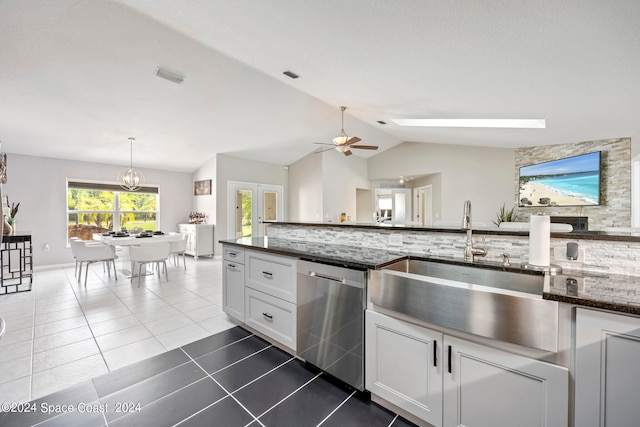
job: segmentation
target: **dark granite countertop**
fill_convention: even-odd
[[[281,255],[292,256],[311,261],[341,266],[360,270],[372,269],[399,259],[405,256],[399,252],[378,249],[312,242],[304,242],[264,237],[262,238],[246,238],[235,240],[223,240],[219,243],[239,246],[248,249],[259,250]]]
[[[582,306],[640,315],[640,277],[610,274],[588,273],[577,271],[566,271],[556,276],[551,276],[550,290],[542,295],[544,299],[552,300]]]
[[[544,299],[583,306],[640,315],[640,277],[575,271],[566,271],[561,274],[550,277],[550,287],[543,292]],[[248,238],[236,240],[221,240],[220,243],[287,256],[291,256],[306,260],[357,269],[375,269],[410,256],[397,251],[312,242],[304,242],[264,237],[266,238]],[[508,268],[497,262],[479,261],[470,262],[457,258],[433,257],[416,257],[418,258],[459,265],[471,264],[475,267],[513,271],[528,274],[543,274],[536,271],[524,269],[520,264],[513,264]]]

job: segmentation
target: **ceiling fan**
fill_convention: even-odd
[[[342,125],[341,130],[338,136],[333,139],[333,144],[323,143],[315,143],[315,144],[332,146],[332,148],[328,148],[324,150],[317,151],[317,153],[327,151],[331,149],[335,149],[342,153],[346,156],[350,156],[352,154],[351,149],[360,149],[377,150],[379,146],[367,145],[353,145],[362,140],[356,136],[350,137],[345,133],[344,128],[344,111],[348,108],[344,106],[340,106],[340,108],[342,119]]]

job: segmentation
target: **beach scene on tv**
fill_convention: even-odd
[[[521,167],[519,181],[519,206],[590,206],[599,205],[600,179],[600,151],[587,154]]]

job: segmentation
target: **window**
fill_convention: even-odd
[[[67,186],[67,209],[68,227],[67,238],[76,237],[86,240],[91,240],[94,233],[102,233],[125,228],[129,230],[141,231],[157,229],[158,211],[158,187],[145,187],[135,192],[128,192],[117,185],[92,182],[68,181]]]

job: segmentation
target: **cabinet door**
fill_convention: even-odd
[[[442,425],[442,354],[443,338],[441,333],[424,328],[367,310],[366,315],[366,388],[372,393],[388,401],[437,427]]]
[[[244,265],[231,261],[224,261],[223,278],[223,311],[232,317],[244,322],[245,288]]]
[[[566,427],[568,420],[568,370],[563,367],[494,349],[446,335],[444,352],[446,360],[444,378],[444,426],[487,427],[503,426],[534,427]]]
[[[585,427],[596,426],[638,426],[640,421],[640,319],[633,317],[584,309],[577,309],[576,320],[575,402],[575,426]]]

